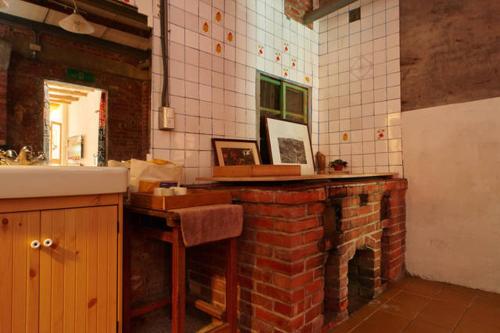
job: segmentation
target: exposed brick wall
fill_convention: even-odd
[[[43,134],[43,108],[44,100],[43,83],[45,79],[72,82],[66,78],[66,71],[69,66],[67,56],[62,50],[79,51],[79,61],[87,61],[90,68],[94,65],[91,63],[101,61],[107,64],[122,64],[124,68],[123,74],[117,74],[111,70],[90,70],[95,76],[95,83],[71,82],[107,90],[108,94],[108,159],[116,159],[145,158],[149,148],[150,81],[129,77],[124,66],[139,66],[140,60],[133,56],[101,46],[75,42],[58,36],[45,33],[41,35],[42,53],[35,59],[30,58],[23,48],[32,38],[32,33],[27,29],[0,24],[0,37],[13,42],[13,51],[8,74],[7,101],[7,120],[0,119],[0,128],[7,128],[7,146],[17,150],[24,145],[31,145],[37,150],[42,150]],[[50,50],[60,50],[60,58]],[[51,52],[50,58],[43,52]]]
[[[404,273],[405,227],[404,221],[405,211],[404,197],[407,186],[406,180],[394,180],[359,183],[327,183],[311,185],[231,188],[234,198],[244,206],[245,218],[244,232],[239,240],[240,332],[320,332],[324,328],[331,328],[347,316],[348,300],[348,264],[358,250],[364,250],[359,259],[364,265],[363,285],[365,289],[364,295],[369,298],[376,297],[381,291],[385,282],[398,280]],[[225,252],[217,245],[208,245],[190,249],[190,292],[220,306],[224,305],[224,282]]]
[[[7,72],[0,69],[0,146],[5,144],[7,139],[6,134],[6,126],[5,126],[7,119],[6,99],[7,95]]]
[[[313,0],[285,0],[285,14],[289,17],[299,22],[303,22],[303,20],[304,14],[313,9]]]
[[[400,23],[402,91],[401,95],[403,111],[496,97],[500,97],[500,89],[498,85],[500,78],[500,44],[498,40],[500,29],[498,22],[500,15],[500,2],[496,0],[463,0],[459,1],[441,0],[428,1],[414,0],[400,1]]]

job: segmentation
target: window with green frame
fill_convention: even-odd
[[[305,124],[308,124],[308,89],[289,82],[280,80],[261,74],[260,77],[260,117],[270,117],[288,120]]]
[[[260,148],[263,161],[265,164],[267,161],[267,144],[265,119],[267,117],[286,120],[304,124],[308,124],[309,116],[309,90],[301,86],[289,82],[274,78],[264,74],[260,74],[259,84],[260,86],[259,96],[260,126]]]

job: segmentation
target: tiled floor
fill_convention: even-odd
[[[442,283],[428,281],[415,278],[407,278],[399,283],[390,287],[387,291],[354,314],[345,322],[330,331],[332,333],[500,333],[500,295]]]

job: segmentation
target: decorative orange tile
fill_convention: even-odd
[[[286,41],[284,44],[283,51],[285,53],[289,51],[289,45]]]
[[[282,73],[283,77],[288,78],[289,76],[289,69],[285,67],[284,69],[283,67]]]
[[[202,26],[202,31],[206,33],[210,32],[209,31],[209,24],[208,22],[204,22]]]
[[[381,140],[385,138],[385,129],[377,129],[377,133],[376,136],[377,140]]]
[[[281,60],[281,53],[277,52],[275,54],[275,60],[276,62],[280,62]]]
[[[258,55],[260,56],[264,56],[265,50],[264,46],[260,45],[258,47]]]
[[[215,15],[215,20],[218,24],[219,23],[222,21],[223,16],[221,12],[219,11],[217,11]]]
[[[342,141],[346,142],[349,141],[349,134],[346,132],[345,131],[342,135]]]
[[[223,48],[221,43],[217,42],[216,43],[214,47],[214,50],[215,54],[220,55],[222,55]]]
[[[230,31],[229,31],[226,36],[227,41],[229,42],[233,42],[234,40],[234,34]]]
[[[294,69],[297,67],[297,60],[294,58],[292,58],[291,63],[291,68]]]

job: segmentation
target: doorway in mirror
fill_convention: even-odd
[[[97,88],[56,81],[44,80],[45,101],[44,106],[44,152],[49,158],[51,164],[66,165],[95,166],[101,166],[106,164],[107,142],[106,138],[107,118],[107,92]]]

